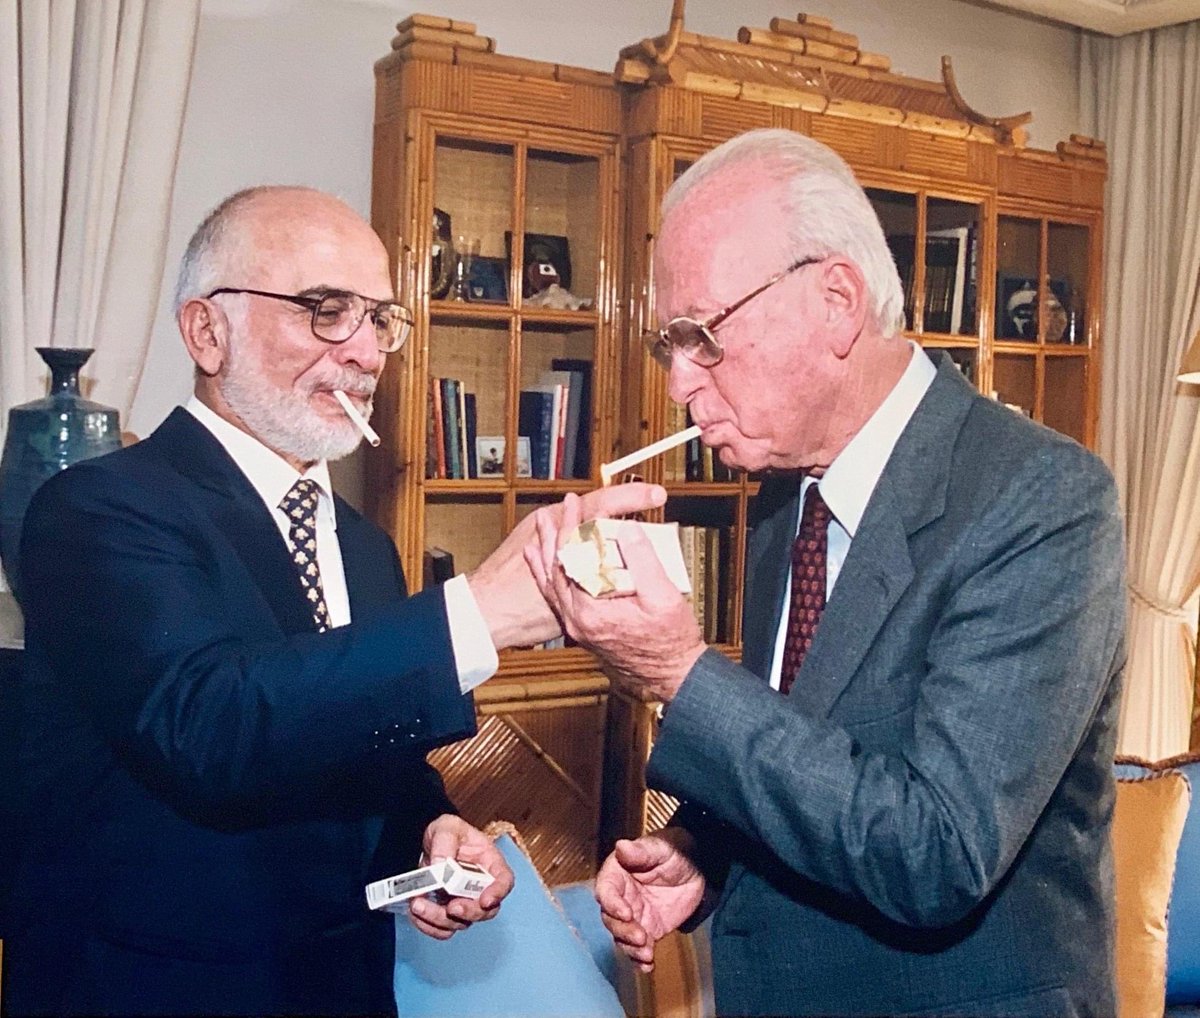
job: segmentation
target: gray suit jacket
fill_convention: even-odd
[[[647,768],[650,784],[688,801],[675,820],[692,828],[703,845],[702,865],[721,893],[712,929],[717,1008],[723,1014],[1113,1015],[1111,875],[1108,839],[1114,796],[1112,765],[1124,626],[1123,540],[1113,480],[1101,462],[1078,445],[976,394],[947,358],[902,435],[873,494],[790,697],[782,697],[766,684],[798,509],[796,478],[764,481],[747,562],[744,668],[710,650],[698,661],[669,709]]]

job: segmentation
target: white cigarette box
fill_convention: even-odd
[[[371,883],[364,888],[370,909],[394,912],[405,911],[405,902],[414,897],[440,891],[450,896],[478,899],[482,893],[495,879],[488,871],[474,864],[446,858],[430,865]]]

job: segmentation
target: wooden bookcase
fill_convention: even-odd
[[[678,2],[669,33],[622,50],[612,75],[500,55],[470,24],[420,14],[401,23],[391,54],[377,63],[372,219],[394,258],[399,291],[412,303],[417,327],[408,347],[389,364],[376,404],[382,447],[368,456],[367,511],[396,538],[412,586],[419,586],[425,550],[444,547],[460,571],[477,565],[525,513],[596,483],[600,463],[680,428],[684,418],[666,396],[666,377],[644,354],[640,336],[657,321],[650,275],[661,197],[674,179],[706,150],[755,126],[787,127],[815,137],[841,153],[867,188],[907,286],[907,334],[926,347],[946,350],[976,387],[1085,443],[1094,444],[1097,415],[1104,148],[1078,136],[1045,153],[1025,147],[1021,117],[985,118],[961,100],[947,61],[940,83],[891,74],[886,56],[861,52],[854,37],[817,18],[773,19],[770,29],[743,28],[734,42],[685,32]],[[481,824],[501,814],[521,827],[543,872],[560,881],[588,876],[608,843],[659,821],[671,803],[647,794],[640,772],[655,733],[651,708],[614,695],[586,652],[571,648],[506,653],[499,674],[476,695],[482,728],[476,740],[434,754],[466,816]],[[658,516],[689,528],[702,568],[708,639],[734,658],[740,656],[742,576],[753,477],[729,476],[682,450],[640,467],[645,478],[666,484],[671,498]],[[589,365],[585,455],[558,480],[518,476],[518,438],[532,429],[521,396],[566,362]],[[505,442],[502,473],[451,477],[438,460],[430,380],[447,378],[472,395],[474,434]],[[565,237],[573,294],[592,303],[579,311],[532,306],[524,270],[527,253],[548,242],[559,260]],[[475,242],[491,277],[460,300],[446,283],[443,260]],[[443,403],[467,406],[439,389]]]

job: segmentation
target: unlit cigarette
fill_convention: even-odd
[[[340,404],[347,415],[357,426],[372,447],[378,447],[381,441],[379,436],[343,390],[333,390],[333,394]]]
[[[602,464],[600,470],[602,486],[608,486],[614,476],[644,461],[701,436],[702,430],[700,426],[694,425],[673,435],[667,436],[641,449],[630,453],[610,463]]]

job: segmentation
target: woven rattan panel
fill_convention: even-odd
[[[431,753],[429,760],[442,774],[450,795],[466,819],[480,827],[496,819],[511,821],[525,838],[533,861],[546,883],[553,885],[587,879],[595,875],[605,704],[601,702],[579,706],[536,708],[481,716],[476,737]]]

